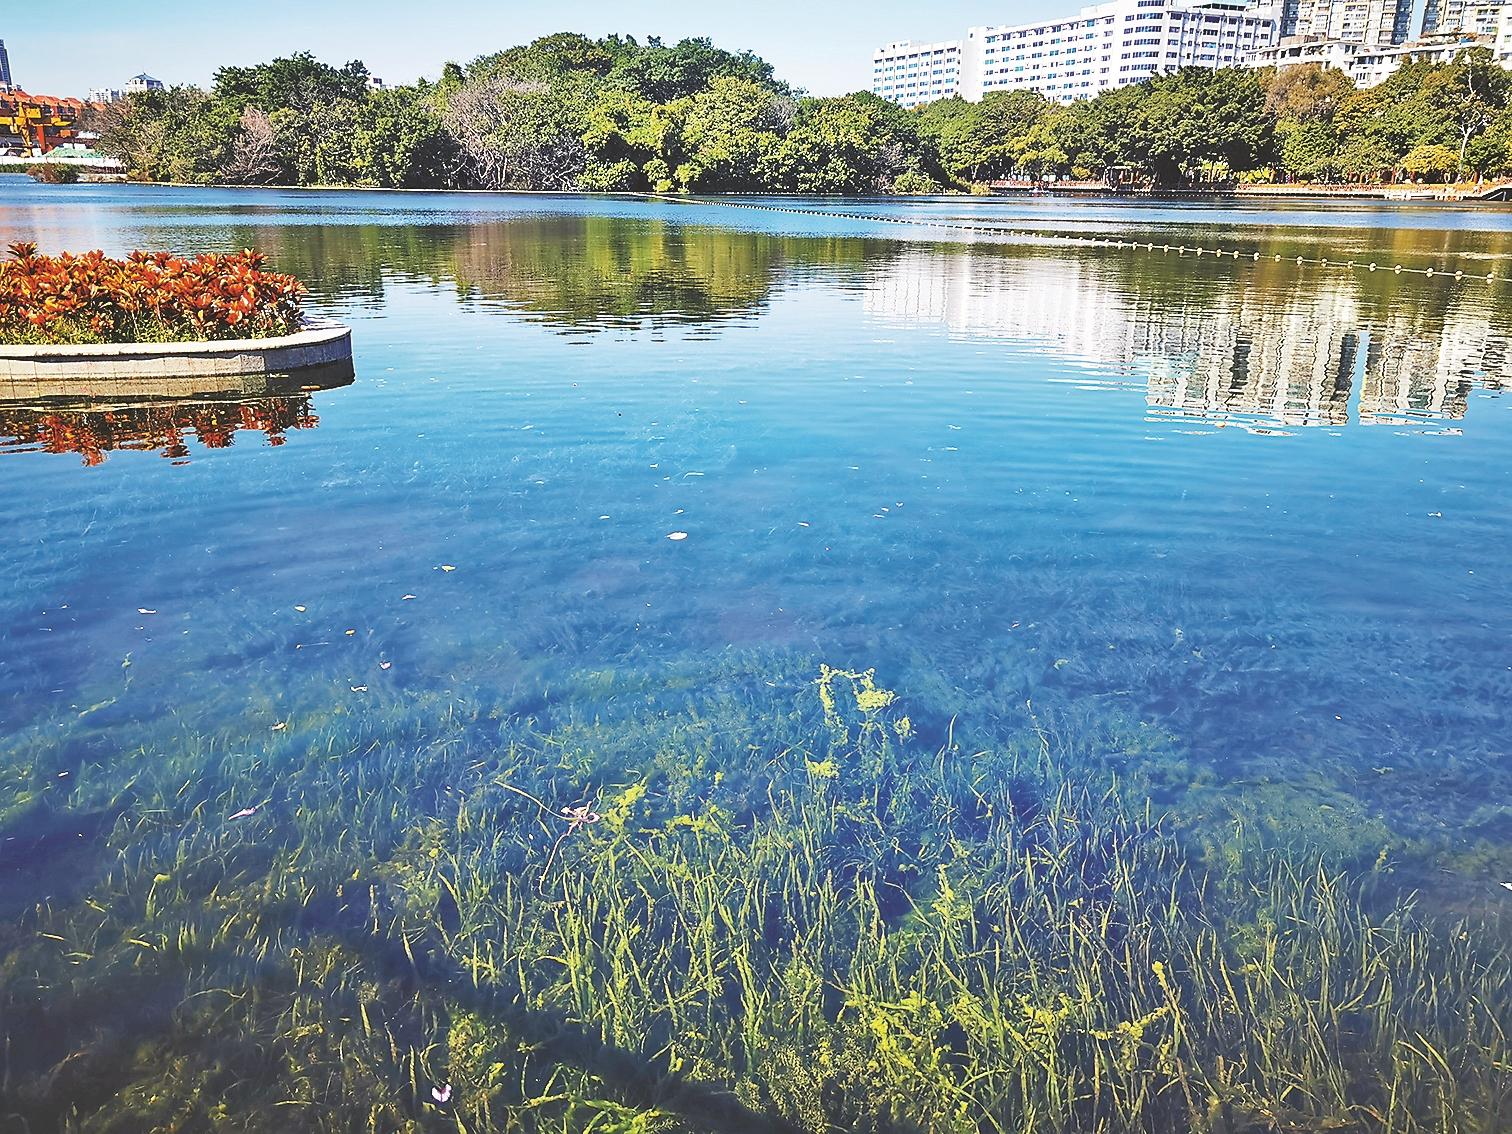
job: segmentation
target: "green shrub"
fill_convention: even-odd
[[[50,184],[74,184],[80,180],[80,170],[76,167],[53,162],[46,162],[29,165],[26,171],[35,181]]]

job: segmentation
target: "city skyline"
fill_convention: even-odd
[[[599,0],[505,11],[477,2],[457,4],[446,21],[416,21],[414,7],[389,0],[335,0],[317,7],[275,0],[261,6],[257,21],[229,20],[216,9],[179,0],[165,0],[150,9],[98,0],[84,0],[73,8],[66,46],[60,42],[55,13],[27,7],[0,17],[0,38],[8,44],[15,84],[36,94],[82,97],[92,88],[119,88],[141,71],[173,84],[208,85],[218,66],[251,64],[306,50],[331,63],[358,59],[390,85],[438,78],[446,61],[461,62],[562,30],[592,35],[629,34],[642,41],[657,34],[667,41],[701,35],[730,50],[750,49],[773,64],[780,78],[820,96],[870,89],[870,52],[885,39],[931,38],[931,30],[1051,16],[1065,8],[1064,0],[943,0],[927,10],[895,0],[858,5],[815,6],[783,0],[757,8],[713,8],[677,0],[626,5]]]

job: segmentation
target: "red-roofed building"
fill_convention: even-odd
[[[0,90],[0,154],[19,156],[41,156],[61,145],[79,143],[81,118],[94,105],[78,99],[35,95],[13,88],[7,91]]]

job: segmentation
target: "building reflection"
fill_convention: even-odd
[[[230,448],[241,434],[259,434],[266,445],[283,446],[289,432],[316,428],[320,422],[313,405],[313,393],[350,384],[354,376],[349,363],[303,370],[289,375],[263,375],[210,379],[115,382],[110,395],[39,390],[17,399],[0,400],[0,454],[35,452],[79,454],[85,467],[102,465],[113,451],[149,452],[178,463],[190,460],[195,445],[205,450]]]
[[[1491,294],[1444,282],[1413,280],[1373,293],[1351,275],[1299,275],[1294,265],[1255,265],[1144,256],[1076,255],[933,248],[910,250],[874,274],[865,302],[869,312],[890,321],[941,323],[953,334],[1008,338],[1044,347],[1143,383],[1150,415],[1255,428],[1407,424],[1461,420],[1475,389],[1501,390],[1508,380],[1512,330]]]

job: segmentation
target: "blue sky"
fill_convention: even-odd
[[[436,76],[446,59],[462,60],[558,30],[662,36],[710,35],[721,47],[753,49],[775,64],[781,77],[823,95],[867,87],[872,48],[893,39],[956,38],[968,25],[1009,22],[1074,8],[1086,0],[937,0],[933,3],[880,0],[859,3],[771,0],[734,4],[695,0],[551,2],[455,0],[451,4],[388,0],[256,0],[245,6],[195,0],[81,0],[65,5],[6,2],[0,4],[0,35],[9,49],[15,82],[36,93],[80,96],[93,86],[117,86],[142,70],[168,82],[207,83],[217,65],[251,63],[305,49],[335,63],[358,57],[390,84]]]

